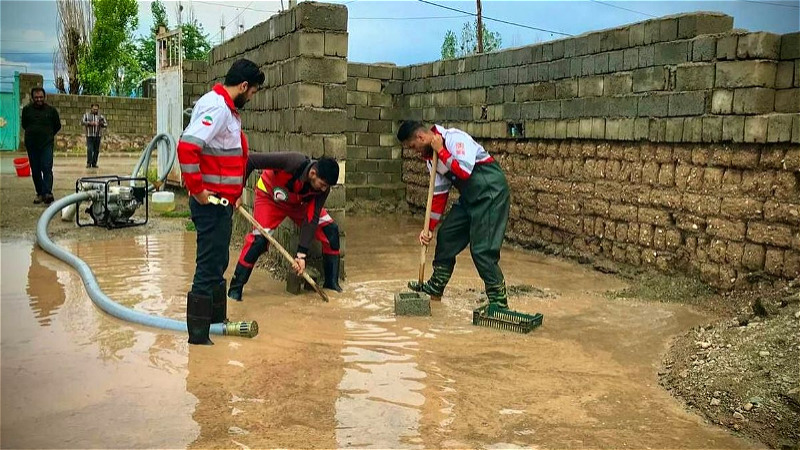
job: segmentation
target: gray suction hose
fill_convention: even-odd
[[[52,219],[59,214],[62,209],[70,205],[89,200],[98,200],[99,191],[86,191],[69,195],[54,202],[44,211],[38,220],[36,234],[37,244],[45,251],[71,266],[78,272],[91,299],[97,306],[105,312],[117,318],[142,325],[180,332],[187,332],[187,326],[186,322],[143,313],[120,305],[103,293],[90,267],[82,260],[54,243],[49,237],[47,229]],[[210,333],[218,335],[228,335],[254,337],[258,332],[258,326],[256,321],[250,322],[232,322],[212,324],[210,328]],[[154,138],[145,150],[147,157],[142,156],[134,174],[135,177],[145,160],[149,164],[149,154],[158,139],[164,139],[162,134]],[[171,164],[164,172],[164,179],[171,168]],[[168,142],[173,145],[175,141],[169,136]],[[174,163],[174,150],[172,159]]]
[[[139,159],[132,173],[131,177],[147,176],[152,150],[158,146],[158,155],[157,159],[158,163],[157,180],[160,186],[164,187],[164,183],[175,162],[176,156],[176,144],[174,139],[170,134],[164,133],[160,133],[152,140],[141,154]],[[150,190],[154,190],[155,186],[150,186]],[[158,145],[163,141],[165,145]]]

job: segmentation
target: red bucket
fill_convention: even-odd
[[[17,158],[13,160],[14,165],[18,177],[27,177],[31,175],[30,165],[27,157],[23,157],[21,158]]]

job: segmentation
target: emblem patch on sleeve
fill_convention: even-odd
[[[458,155],[465,155],[465,150],[464,143],[462,142],[457,142],[455,148],[457,156]]]
[[[206,126],[211,126],[213,123],[213,118],[209,115],[207,115],[202,118],[201,123]]]

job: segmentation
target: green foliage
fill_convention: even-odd
[[[475,54],[477,53],[477,19],[473,22],[468,22],[464,23],[459,37],[450,29],[446,34],[441,48],[442,59],[450,59],[463,57]],[[482,28],[483,42],[483,48],[484,52],[489,52],[497,50],[502,47],[502,38],[499,32],[492,32],[483,24]]]
[[[145,73],[152,76],[156,70],[156,55],[155,48],[156,38],[160,26],[170,28],[164,4],[157,0],[151,4],[151,12],[153,16],[154,24],[151,28],[149,35],[139,38],[136,54],[136,58]],[[182,25],[182,42],[184,59],[193,60],[205,60],[211,48],[210,41],[202,26],[193,15],[189,13],[189,20]]]
[[[138,6],[136,0],[91,0],[92,8],[95,19],[90,47],[82,53],[79,59],[79,72],[84,94],[93,95],[105,95],[109,93],[119,70],[127,59],[125,55],[126,42],[131,40],[133,31],[138,24]]]

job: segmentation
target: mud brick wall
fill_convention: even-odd
[[[725,288],[744,283],[749,274],[760,272],[789,279],[800,275],[800,87],[800,33],[781,35],[733,30],[733,18],[719,14],[699,13],[661,18],[563,40],[489,54],[402,68],[403,93],[396,97],[400,115],[464,129],[484,144],[501,162],[511,182],[513,204],[507,239],[527,246],[564,245],[576,250],[632,263],[699,273],[706,282]],[[427,182],[422,164],[406,153],[403,170],[409,203],[423,207]]]
[[[401,202],[405,197],[405,185],[402,181],[402,156],[394,135],[396,131],[395,115],[393,109],[395,98],[402,90],[401,72],[394,65],[349,63],[347,67],[348,71],[347,84],[347,197],[349,201],[356,201],[360,199],[383,200],[390,202]]]
[[[195,102],[206,93],[210,90],[212,86],[209,82],[208,77],[207,61],[191,60],[183,60],[183,106],[184,110],[193,108]],[[190,116],[184,116],[184,129],[188,124]]]
[[[208,83],[222,82],[231,64],[237,59],[246,58],[256,63],[266,74],[266,82],[242,112],[242,123],[249,140],[250,150],[254,152],[299,151],[312,157],[329,156],[337,158],[341,166],[339,185],[331,190],[325,206],[343,231],[345,227],[346,138],[343,132],[346,128],[347,34],[347,10],[345,6],[302,1],[295,7],[280,13],[212,49],[207,67]],[[288,225],[275,232],[277,238],[288,247],[296,230]],[[249,231],[251,227],[241,219],[236,220],[236,228],[239,235]],[[252,195],[245,195],[245,206],[252,207]],[[271,258],[282,263],[282,258],[271,252]],[[344,231],[341,239],[344,250]]]
[[[56,137],[56,151],[72,153],[86,153],[85,130],[81,123],[83,114],[91,110],[91,104],[98,103],[101,113],[107,119],[109,126],[104,131],[101,152],[114,152],[141,151],[155,135],[155,99],[59,94],[47,93],[46,101],[58,110],[63,127]],[[42,76],[37,74],[20,74],[21,102],[23,106],[30,102],[30,89],[36,86],[42,86]],[[21,134],[20,150],[24,149],[24,130]]]

